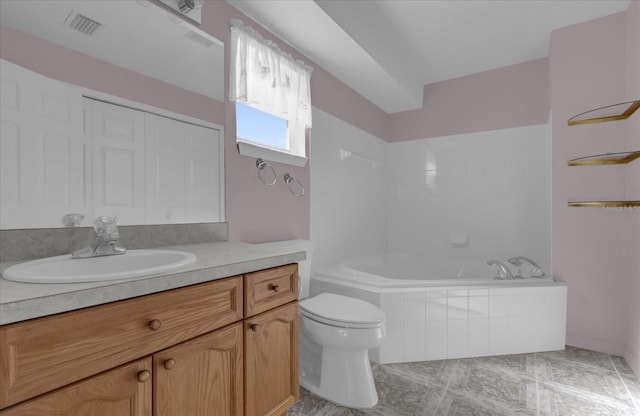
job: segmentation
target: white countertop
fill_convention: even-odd
[[[301,261],[306,258],[306,252],[252,244],[225,242],[218,242],[160,247],[156,249],[178,250],[193,253],[197,258],[196,262],[171,272],[129,279],[87,283],[45,284],[23,283],[13,282],[0,278],[0,325],[11,323],[149,294],[269,268]],[[2,262],[0,266],[0,272],[9,267],[20,262]]]

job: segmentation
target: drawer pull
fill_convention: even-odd
[[[268,287],[268,289],[276,293],[279,292],[280,288],[278,284],[269,284]]]
[[[163,366],[166,370],[171,370],[175,365],[175,360],[171,359],[168,359],[164,361]]]
[[[258,327],[258,324],[254,323],[252,325],[251,323],[249,327],[251,331],[256,332]]]
[[[144,371],[140,371],[137,375],[137,380],[140,382],[145,382],[148,380],[149,380],[151,374],[150,373],[148,370],[142,370]]]
[[[148,327],[152,330],[158,330],[161,326],[161,321],[156,319],[152,319],[148,324]]]

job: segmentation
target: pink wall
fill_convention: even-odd
[[[258,179],[256,172],[255,159],[239,155],[235,142],[235,109],[233,103],[225,102],[226,183],[226,214],[229,225],[229,239],[234,241],[255,242],[295,238],[310,239],[310,185],[309,165],[311,160],[302,168],[275,163],[271,163],[278,175],[278,184],[273,187],[266,187]],[[378,137],[386,137],[385,113],[310,60],[299,53],[225,2],[217,1],[204,3],[202,28],[228,44],[230,37],[230,18],[237,18],[256,29],[265,37],[276,41],[282,49],[292,54],[294,58],[303,60],[314,68],[311,79],[311,91],[314,106]],[[285,173],[289,173],[305,185],[307,192],[302,199],[291,194],[282,178]],[[225,86],[228,86],[228,67],[225,76]],[[228,62],[229,48],[225,49],[225,58]]]
[[[552,134],[552,253],[554,278],[567,282],[569,288],[567,342],[571,345],[619,355],[624,351],[630,326],[629,315],[630,310],[629,281],[630,271],[628,213],[595,208],[568,208],[567,202],[573,200],[617,200],[625,198],[625,168],[618,166],[567,167],[567,160],[592,154],[626,150],[625,122],[617,122],[567,127],[567,119],[578,113],[605,105],[621,102],[626,99],[625,80],[625,12],[609,16],[556,30],[551,34],[550,59],[551,105],[553,111]]]
[[[252,242],[294,238],[309,238],[310,220],[309,163],[305,168],[300,168],[272,163],[279,176],[278,186],[266,188],[256,177],[255,159],[239,155],[235,142],[235,109],[231,102],[222,103],[61,47],[9,28],[0,27],[0,49],[2,58],[53,78],[220,124],[225,125],[226,171],[226,211],[230,240]],[[230,18],[238,18],[252,26],[266,37],[277,41],[281,48],[314,67],[311,86],[314,106],[327,112],[375,136],[385,138],[387,134],[386,113],[368,101],[330,74],[223,1],[210,1],[205,3],[201,28],[228,44],[230,36]],[[290,193],[281,177],[287,172],[301,181],[307,187],[307,196],[298,199]],[[228,69],[225,78],[225,88],[228,84]],[[228,47],[224,56],[228,63]]]
[[[388,115],[390,137],[391,142],[437,137],[547,123],[549,111],[548,82],[548,58],[543,58],[428,85],[424,89],[424,108]]]
[[[574,345],[625,356],[640,374],[640,259],[640,215],[636,212],[607,212],[594,208],[568,208],[566,202],[572,199],[618,199],[628,195],[638,199],[640,174],[638,162],[627,167],[566,167],[567,159],[595,153],[640,148],[639,116],[624,122],[568,128],[565,121],[571,116],[588,108],[640,97],[640,62],[638,42],[640,38],[640,3],[634,1],[627,12],[557,30],[552,33],[550,57],[425,86],[425,101],[422,109],[388,115],[318,66],[280,41],[281,47],[314,67],[312,86],[314,106],[378,137],[393,142],[546,123],[550,105],[553,109],[552,180],[552,247],[554,276],[569,283],[568,343]],[[288,171],[307,186],[308,193],[303,199],[292,196],[281,179],[276,187],[267,188],[258,181],[254,159],[240,156],[235,147],[234,109],[231,103],[220,103],[30,37],[7,28],[0,28],[0,54],[3,58],[58,79],[225,125],[227,212],[230,240],[253,242],[292,238],[309,238],[310,220],[309,205],[310,189],[309,164],[302,169],[273,163],[280,177]],[[230,18],[240,18],[271,39],[279,40],[225,2],[211,1],[204,7],[202,28],[228,44]]]
[[[629,218],[630,239],[628,248],[631,263],[630,278],[630,293],[629,334],[624,355],[627,361],[632,367],[637,375],[640,375],[640,255],[640,212],[629,212]],[[627,32],[626,37],[626,83],[627,100],[635,100],[640,99],[640,2],[633,2],[626,13],[627,20],[626,25]],[[627,166],[627,194],[628,198],[640,199],[640,163],[636,162]],[[627,132],[627,149],[640,150],[640,114],[636,114],[626,122]]]
[[[151,105],[218,124],[224,124],[224,107],[222,102],[201,95],[88,56],[5,26],[0,26],[0,57],[14,63],[55,79]]]

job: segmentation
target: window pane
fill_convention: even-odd
[[[289,150],[287,138],[287,121],[278,117],[269,114],[240,103],[236,103],[236,134],[238,138],[274,148]]]

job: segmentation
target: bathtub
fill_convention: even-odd
[[[494,280],[495,270],[487,266],[485,262],[470,263],[463,265],[435,265],[423,257],[399,254],[384,254],[345,262],[316,272],[312,277],[310,287],[311,295],[326,292],[355,297],[379,306],[386,314],[386,337],[380,347],[370,352],[370,359],[380,363],[392,363],[561,350],[565,347],[567,286],[548,277],[511,280]],[[528,270],[522,269],[523,275],[528,276]]]

